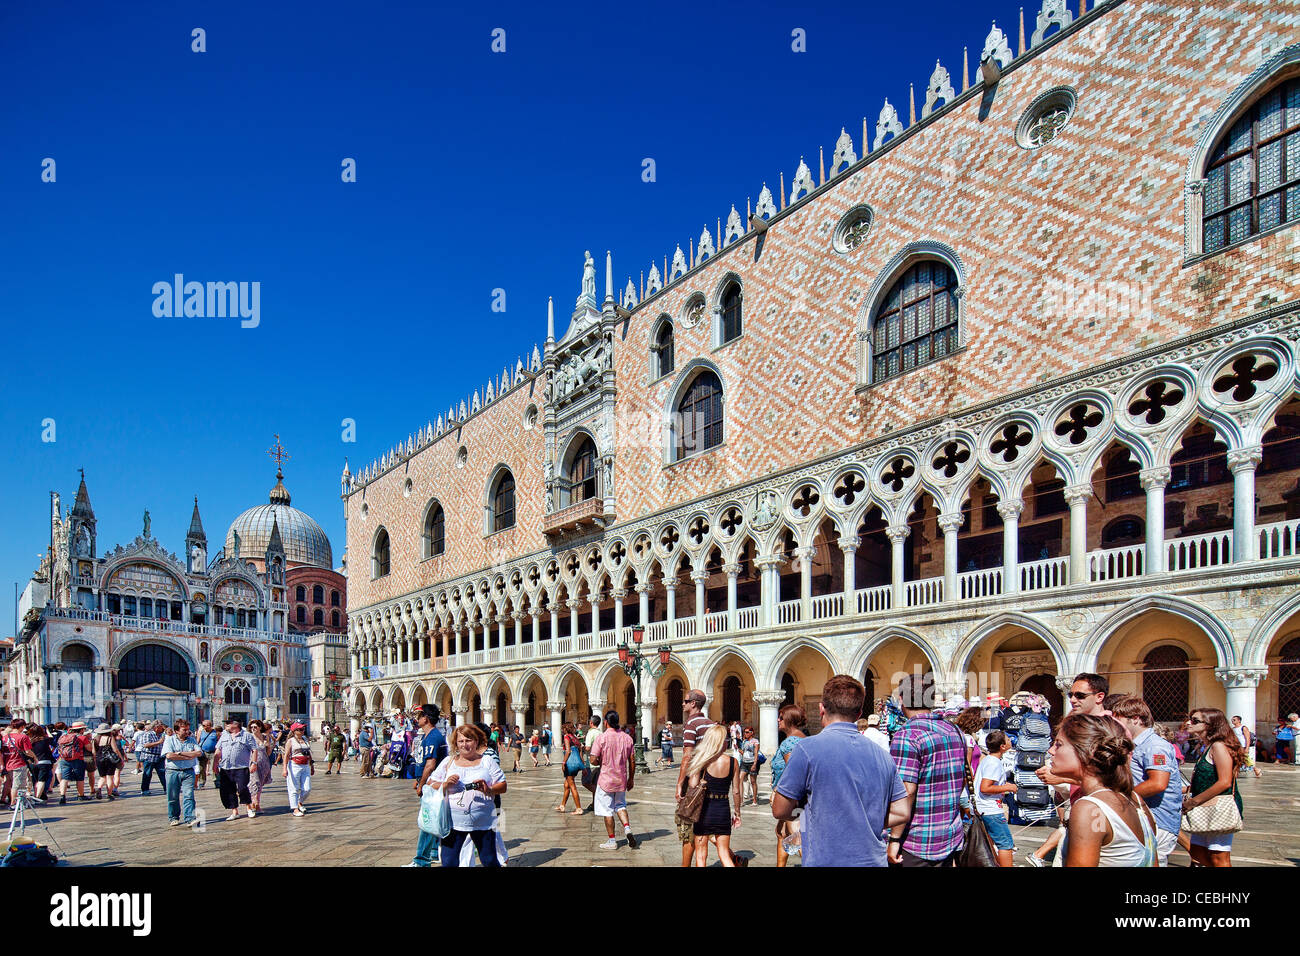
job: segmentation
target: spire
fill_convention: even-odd
[[[606,302],[614,302],[614,288],[612,270],[612,252],[607,249],[606,260],[606,280],[605,284],[606,288],[605,297]]]
[[[94,515],[89,498],[87,486],[84,477],[84,469],[79,469],[81,477],[79,487],[75,499],[74,506],[71,513],[78,516],[88,517],[93,519]]]
[[[278,527],[278,519],[273,515],[273,525],[268,543],[267,549],[268,553],[276,552],[283,553],[284,549]]]
[[[547,324],[547,342],[553,342],[555,338],[554,314],[553,301],[553,297],[548,297]]]
[[[187,534],[187,543],[194,541],[200,541],[206,544],[206,536],[201,523],[199,508],[197,502],[197,497],[195,497],[193,510],[189,530]]]

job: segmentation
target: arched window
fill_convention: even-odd
[[[388,532],[381,527],[375,539],[374,551],[372,559],[372,578],[378,578],[387,575],[390,570],[390,542]]]
[[[1105,464],[1106,490],[1106,501],[1110,502],[1142,494],[1139,472],[1139,466],[1128,447],[1121,446],[1110,452]]]
[[[224,693],[224,700],[227,705],[249,705],[251,701],[251,689],[248,683],[241,679],[233,679],[226,682]]]
[[[312,601],[316,604],[324,604],[324,588],[320,585],[315,585],[313,588],[313,596]]]
[[[674,460],[679,460],[722,444],[723,438],[723,394],[721,382],[716,373],[707,369],[698,374],[686,391],[675,410],[674,432],[675,436]]]
[[[300,584],[296,589],[296,600],[302,602],[306,601],[306,587]]]
[[[955,273],[949,265],[937,260],[924,260],[910,267],[898,278],[882,300],[873,325],[873,382],[880,382],[949,354],[958,347],[958,309],[955,291],[957,284]]]
[[[1190,675],[1187,654],[1180,648],[1173,645],[1163,645],[1150,651],[1144,658],[1141,694],[1149,706],[1156,721],[1171,721],[1184,719],[1188,711]]]
[[[1101,542],[1104,547],[1121,547],[1138,544],[1145,541],[1145,522],[1140,516],[1126,515],[1117,518],[1105,525],[1102,532]]]
[[[572,456],[563,490],[567,493],[567,503],[573,504],[596,497],[597,491],[596,448],[590,437],[581,438],[577,448]]]
[[[1214,149],[1207,168],[1204,195],[1204,251],[1208,253],[1300,219],[1300,79],[1294,79],[1269,89],[1225,134]]]
[[[1183,491],[1233,481],[1232,475],[1227,466],[1227,447],[1218,437],[1217,433],[1203,422],[1197,422],[1183,440],[1181,448],[1171,456],[1171,477],[1168,487],[1169,491]]]
[[[138,688],[153,682],[175,690],[190,691],[190,672],[187,664],[180,654],[168,647],[160,645],[142,645],[129,650],[118,666],[118,687],[124,690]]]
[[[340,591],[336,590],[331,590],[330,603],[332,607],[340,607]]]
[[[336,610],[331,612],[331,626],[336,628],[340,626],[340,613]]]
[[[307,619],[305,606],[298,606],[296,610],[296,621],[300,624],[306,624]]]
[[[651,347],[652,357],[652,377],[657,378],[671,373],[675,368],[674,349],[674,330],[671,322],[665,319],[661,323],[653,339]]]
[[[323,626],[324,622],[324,613],[322,609],[318,608],[313,611],[313,624],[319,626]]]
[[[737,676],[731,675],[724,680],[722,691],[722,720],[728,722],[739,721],[742,717],[742,688],[740,680]]]
[[[782,676],[781,685],[783,696],[783,706],[795,703],[795,683],[793,675],[786,671]]]
[[[445,550],[445,513],[440,503],[434,502],[427,512],[423,533],[424,541],[424,554],[426,558],[441,555]]]
[[[720,303],[721,308],[719,337],[719,344],[724,344],[737,338],[743,333],[742,314],[742,294],[740,284],[732,280],[722,292]]]
[[[490,531],[495,532],[514,527],[516,518],[515,509],[515,481],[511,472],[507,469],[503,469],[494,485],[491,496],[491,516]]]

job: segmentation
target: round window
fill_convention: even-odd
[[[1058,87],[1042,94],[1036,98],[1022,116],[1016,130],[1016,142],[1025,149],[1035,149],[1045,145],[1052,140],[1067,126],[1075,111],[1076,97],[1074,91],[1067,87]]]
[[[873,212],[869,206],[860,205],[850,210],[840,221],[835,230],[833,237],[833,248],[841,254],[845,254],[859,247],[867,238],[874,218]]]
[[[464,445],[458,449],[456,463],[458,468],[463,468],[467,461],[467,449]]]
[[[525,430],[530,430],[534,428],[537,422],[538,416],[538,410],[536,404],[529,404],[524,413],[523,423]]]

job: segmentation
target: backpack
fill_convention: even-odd
[[[71,732],[60,737],[58,743],[59,759],[67,761],[75,761],[84,760],[85,754],[83,745],[79,737]]]
[[[1051,730],[1049,721],[1041,714],[1028,713],[1023,716],[1015,746],[1018,752],[1046,753],[1051,744]]]

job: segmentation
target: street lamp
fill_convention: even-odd
[[[649,774],[649,769],[645,757],[645,750],[641,717],[642,713],[641,696],[641,676],[643,672],[655,680],[664,672],[670,661],[671,647],[667,645],[659,647],[654,655],[644,654],[641,647],[644,640],[645,628],[641,625],[636,625],[631,628],[632,646],[624,642],[618,646],[618,659],[625,673],[634,680],[636,708],[634,731],[635,735],[635,765],[638,772]]]

